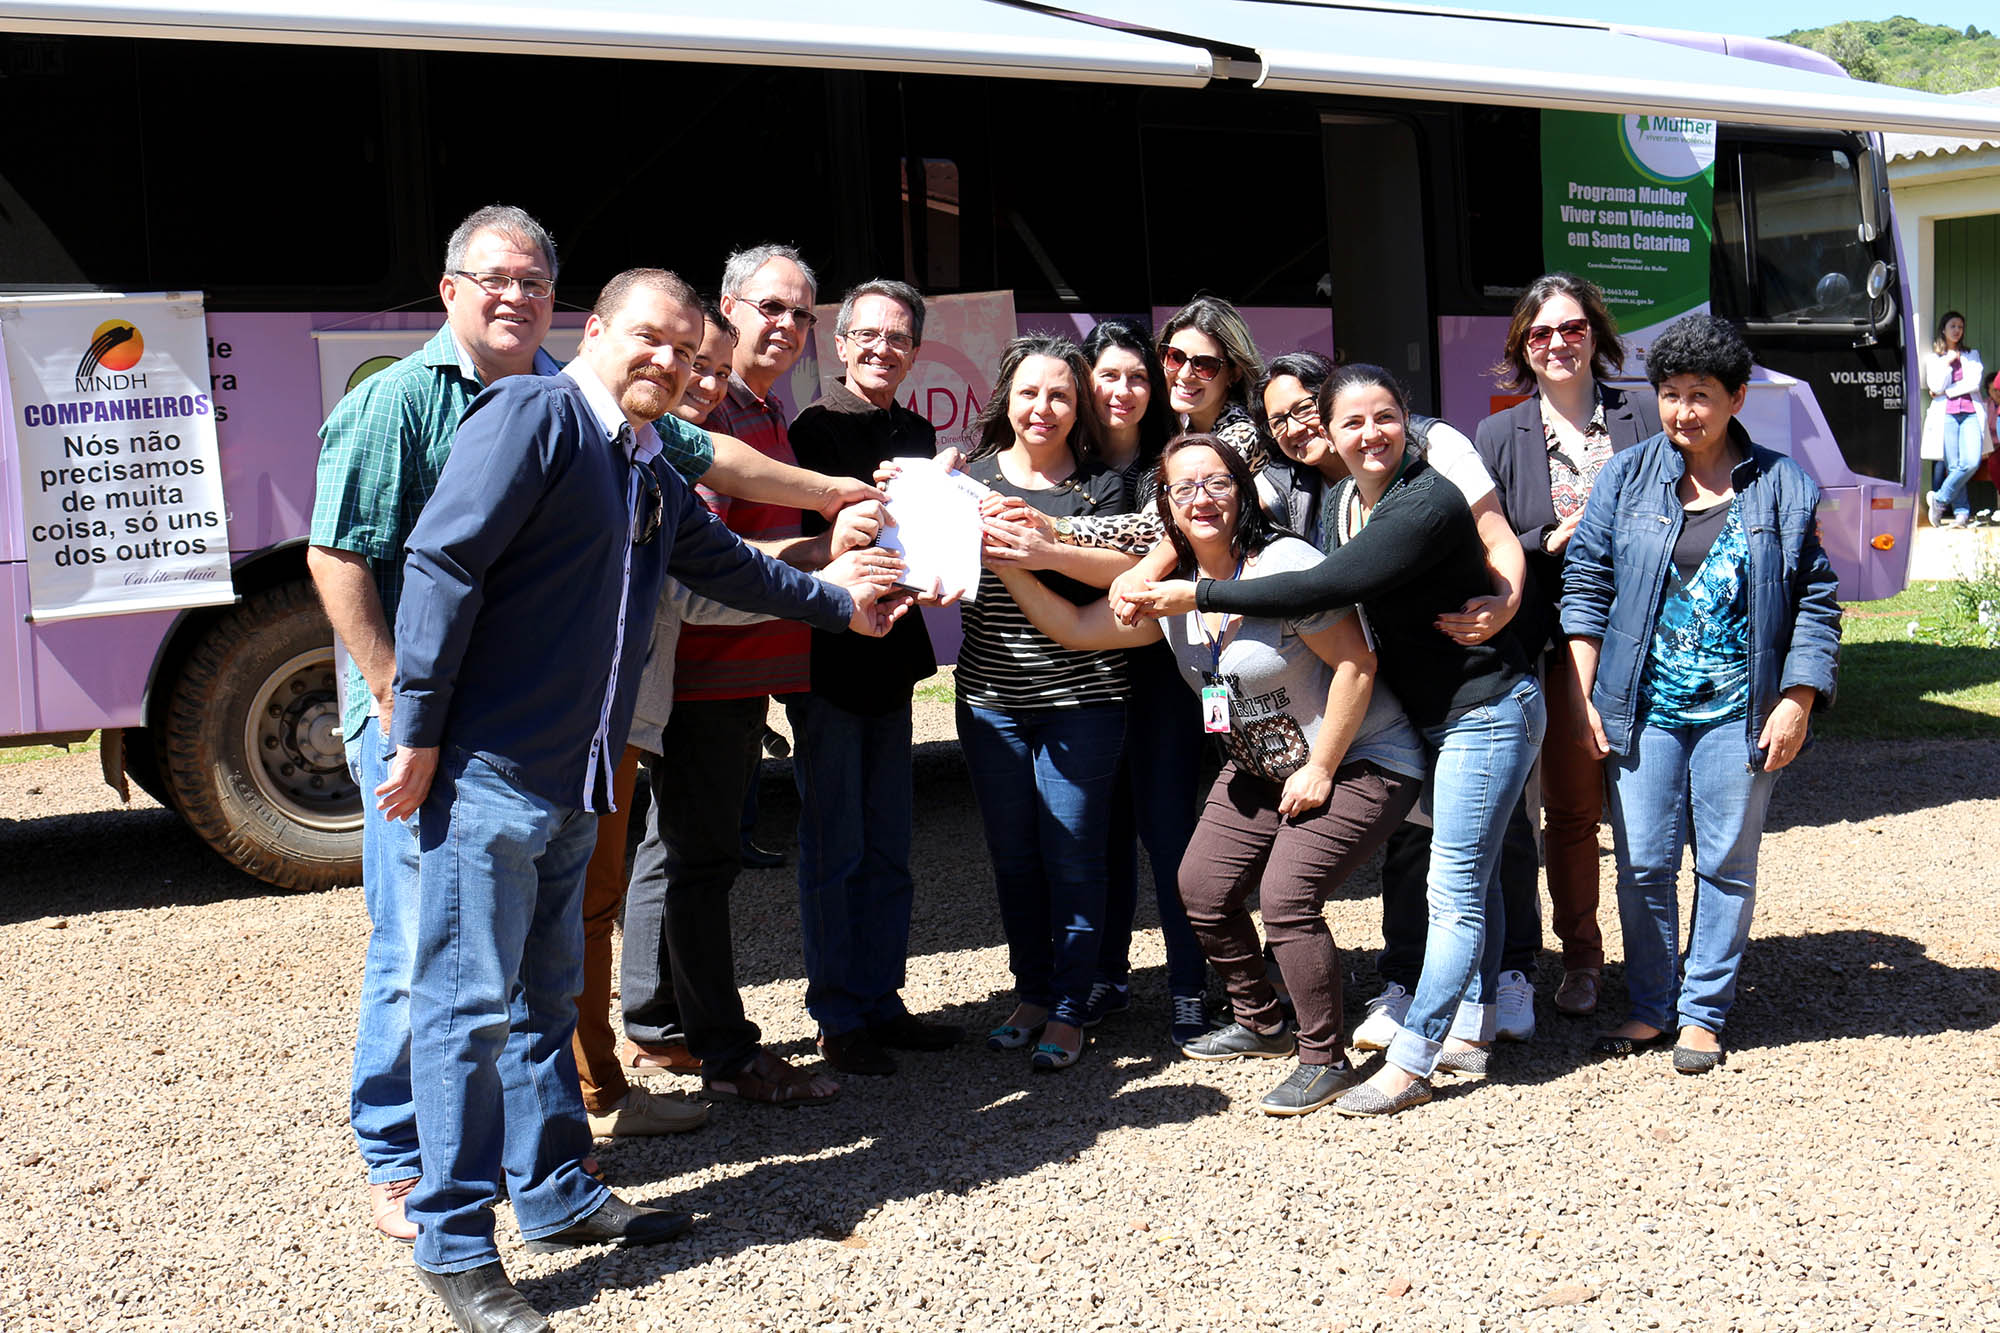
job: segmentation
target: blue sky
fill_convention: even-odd
[[[1671,5],[1651,6],[1612,5],[1593,0],[1427,0],[1438,7],[1555,15],[1609,21],[1615,18],[1631,24],[1765,36],[1847,20],[1875,20],[1904,15],[1962,30],[1969,22],[2000,32],[1995,13],[1984,3],[1972,5],[1939,3],[1933,0],[1770,0],[1748,5],[1741,0],[1676,0]]]

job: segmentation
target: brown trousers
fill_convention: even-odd
[[[1211,789],[1196,830],[1181,863],[1180,890],[1189,920],[1209,960],[1226,983],[1236,1021],[1268,1030],[1282,1017],[1247,903],[1253,889],[1260,892],[1263,927],[1293,1000],[1299,1026],[1299,1060],[1305,1064],[1332,1064],[1343,1056],[1342,976],[1336,947],[1321,911],[1327,895],[1381,845],[1415,805],[1421,782],[1364,762],[1339,767],[1328,802],[1303,816],[1284,818],[1276,810],[1283,786],[1225,764]]]
[[[1541,788],[1544,816],[1544,857],[1553,927],[1562,947],[1564,969],[1602,968],[1603,940],[1597,917],[1599,902],[1599,861],[1598,828],[1605,805],[1605,768],[1593,754],[1577,681],[1565,647],[1560,645],[1547,654],[1544,674],[1548,719],[1541,759]]]
[[[640,750],[628,745],[615,772],[613,791],[616,811],[599,815],[596,846],[586,870],[582,902],[584,927],[583,984],[578,999],[578,1018],[572,1044],[584,1105],[592,1114],[603,1114],[626,1098],[630,1086],[617,1055],[617,1037],[610,1019],[612,971],[612,931],[620,916],[627,886],[626,846]]]

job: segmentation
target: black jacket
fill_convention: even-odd
[[[1563,556],[1549,554],[1542,543],[1558,523],[1553,506],[1546,439],[1542,423],[1539,393],[1482,421],[1474,434],[1474,446],[1494,481],[1497,502],[1523,544],[1530,582],[1515,626],[1522,642],[1537,651],[1560,634],[1556,605],[1563,592]],[[1626,391],[1600,382],[1598,389],[1614,453],[1632,447],[1662,430],[1653,396],[1641,390]]]

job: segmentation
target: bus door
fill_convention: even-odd
[[[1435,351],[1436,329],[1427,261],[1428,205],[1418,131],[1411,121],[1387,115],[1326,111],[1321,114],[1334,338],[1344,361],[1379,363],[1402,379],[1414,396],[1413,409],[1436,414],[1440,400]]]

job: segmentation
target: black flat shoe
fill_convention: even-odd
[[[514,1289],[499,1260],[485,1265],[457,1273],[441,1274],[419,1268],[421,1282],[443,1300],[455,1326],[462,1333],[553,1333],[550,1324]]]
[[[689,1229],[693,1219],[687,1214],[632,1205],[611,1194],[600,1207],[582,1219],[555,1233],[527,1242],[526,1247],[530,1252],[545,1253],[602,1245],[624,1248],[657,1245],[673,1239]]]
[[[897,1073],[897,1065],[868,1027],[844,1033],[820,1035],[817,1042],[819,1052],[828,1065],[842,1073],[873,1076],[888,1076]]]
[[[887,1048],[927,1052],[943,1051],[958,1045],[966,1035],[962,1026],[927,1021],[906,1013],[889,1020],[868,1025],[867,1031],[879,1045]]]
[[[786,853],[765,848],[752,841],[745,840],[741,847],[740,857],[742,866],[747,869],[771,869],[784,866],[787,860]]]
[[[1676,1045],[1672,1053],[1672,1064],[1677,1073],[1691,1075],[1705,1074],[1726,1063],[1725,1051],[1719,1049],[1712,1051],[1698,1050]]]
[[[1598,1037],[1591,1046],[1591,1053],[1598,1056],[1626,1057],[1672,1045],[1677,1039],[1677,1034],[1667,1030],[1663,1030],[1648,1038],[1636,1038],[1627,1036],[1609,1035]]]

